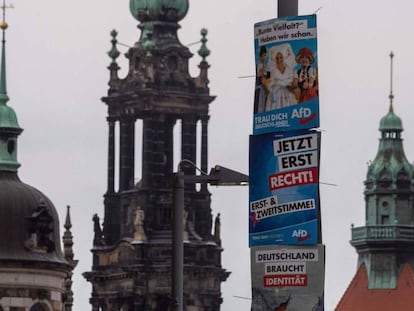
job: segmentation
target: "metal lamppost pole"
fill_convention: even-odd
[[[221,166],[216,166],[211,170],[209,174],[203,173],[200,175],[185,175],[180,169],[180,164],[184,162],[189,163],[195,167],[195,164],[188,160],[183,160],[179,163],[177,173],[174,173],[173,178],[173,192],[174,196],[173,215],[173,254],[172,285],[172,309],[175,311],[183,311],[183,288],[184,266],[184,250],[183,239],[184,223],[183,219],[184,209],[184,183],[208,183],[211,185],[248,185],[248,176],[239,172],[231,170]]]
[[[298,14],[298,0],[278,0],[278,17],[297,16]]]
[[[173,311],[183,311],[183,270],[184,260],[183,255],[184,251],[183,238],[184,223],[183,225],[184,203],[184,174],[179,169],[178,172],[173,174],[173,187],[174,203],[172,212],[173,218],[173,258],[172,262],[173,268],[172,273],[172,287]]]

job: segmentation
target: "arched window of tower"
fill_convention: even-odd
[[[31,307],[30,310],[31,311],[50,311],[50,308],[46,305],[42,303],[37,303]]]

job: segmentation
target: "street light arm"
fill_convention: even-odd
[[[187,183],[203,183],[207,182],[211,185],[219,186],[248,185],[249,177],[244,174],[230,169],[222,166],[218,165],[211,169],[209,174],[208,174],[197,167],[195,163],[190,160],[186,159],[182,159],[179,163],[177,167],[177,172],[182,174],[181,165],[185,163],[189,164],[201,173],[200,175],[189,175],[181,174],[180,178]]]
[[[197,166],[193,161],[187,159],[183,159],[178,163],[177,168],[177,172],[181,172],[181,165],[185,163],[189,164],[203,175],[208,175],[207,172],[206,172],[199,168]]]
[[[209,184],[218,186],[219,185],[223,186],[228,185],[226,186],[243,185],[248,185],[249,181],[249,176],[244,174],[227,168],[222,166],[217,165],[213,168],[212,168],[209,175],[211,179],[209,180]]]

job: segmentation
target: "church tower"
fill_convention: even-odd
[[[15,111],[7,104],[9,100],[6,87],[6,73],[5,32],[8,26],[5,20],[5,11],[7,7],[4,0],[1,7],[3,11],[3,20],[0,24],[2,32],[2,48],[0,78],[0,311],[68,311],[72,310],[71,282],[72,270],[76,264],[72,265],[65,259],[66,253],[62,253],[59,232],[59,221],[57,211],[47,196],[33,187],[22,182],[17,174],[20,164],[17,160],[18,137],[23,130],[19,125]],[[71,242],[68,248],[72,249],[73,241]]]
[[[358,254],[358,269],[356,275],[336,308],[337,311],[356,311],[385,310],[402,311],[411,310],[414,305],[414,201],[414,169],[405,156],[403,146],[401,134],[403,130],[402,120],[394,113],[392,100],[393,96],[391,90],[389,112],[381,119],[379,130],[381,134],[377,154],[374,160],[369,164],[364,190],[366,209],[365,227],[352,227],[352,234],[351,245],[355,247]]]
[[[98,215],[94,216],[93,264],[92,271],[84,273],[85,278],[92,283],[92,295],[90,301],[93,310],[167,310],[175,304],[171,296],[173,179],[174,163],[179,162],[179,170],[186,175],[195,175],[197,158],[202,171],[207,172],[207,131],[209,116],[209,105],[213,100],[208,87],[208,65],[206,58],[210,52],[206,46],[206,29],[201,31],[201,47],[198,53],[202,58],[199,75],[192,78],[189,73],[189,61],[192,55],[188,48],[182,45],[177,36],[180,21],[186,16],[189,6],[188,0],[165,1],[161,0],[130,0],[130,12],[139,23],[138,27],[141,31],[139,39],[126,54],[129,63],[128,74],[123,79],[118,76],[119,67],[117,61],[120,54],[117,48],[117,31],[111,31],[112,47],[108,54],[112,60],[108,68],[110,73],[108,94],[102,100],[107,105],[108,145],[107,190],[104,196],[104,217],[102,230]],[[184,310],[219,310],[222,300],[220,288],[229,275],[221,266],[220,222],[217,218],[213,234],[210,193],[205,182],[199,189],[193,184],[185,184],[184,241]],[[143,133],[138,139],[142,145],[142,155],[135,155],[136,132]],[[142,176],[134,176],[135,167],[141,161]],[[179,159],[174,159],[174,148],[181,150]],[[174,126],[179,130],[180,139],[176,138]]]

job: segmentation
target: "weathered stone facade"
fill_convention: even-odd
[[[188,7],[188,0],[173,1],[167,6],[161,1],[150,1],[130,0],[131,13],[140,23],[141,35],[139,41],[125,54],[129,61],[128,75],[122,79],[118,77],[119,67],[116,60],[120,53],[117,49],[116,31],[112,32],[112,49],[108,54],[112,59],[108,95],[102,99],[108,108],[108,182],[104,202],[105,212],[102,230],[98,216],[94,216],[95,230],[92,271],[83,274],[92,285],[92,295],[90,300],[93,310],[168,310],[174,303],[171,294],[172,246],[172,227],[174,148],[180,148],[174,140],[174,127],[181,123],[181,141],[180,170],[186,175],[196,175],[196,168],[190,162],[196,163],[198,151],[201,171],[207,171],[209,105],[215,98],[209,94],[208,81],[208,71],[209,65],[205,59],[209,54],[206,44],[207,31],[203,29],[199,53],[202,58],[199,76],[194,78],[189,75],[188,62],[192,55],[188,49],[179,42],[177,35],[178,21],[185,17]],[[193,184],[185,184],[184,241],[184,311],[219,310],[222,301],[221,284],[230,275],[221,266],[220,222],[217,221],[214,236],[210,194],[205,183],[198,188]],[[142,124],[142,155],[141,159],[142,175],[135,184],[135,136],[137,124]],[[116,157],[120,160],[117,169],[115,163]]]
[[[44,269],[28,268],[0,268],[0,304],[4,311],[33,311],[37,310],[44,311],[59,311],[63,310],[62,298],[64,295],[63,279],[67,276],[65,271],[60,272],[53,269],[48,270]]]

